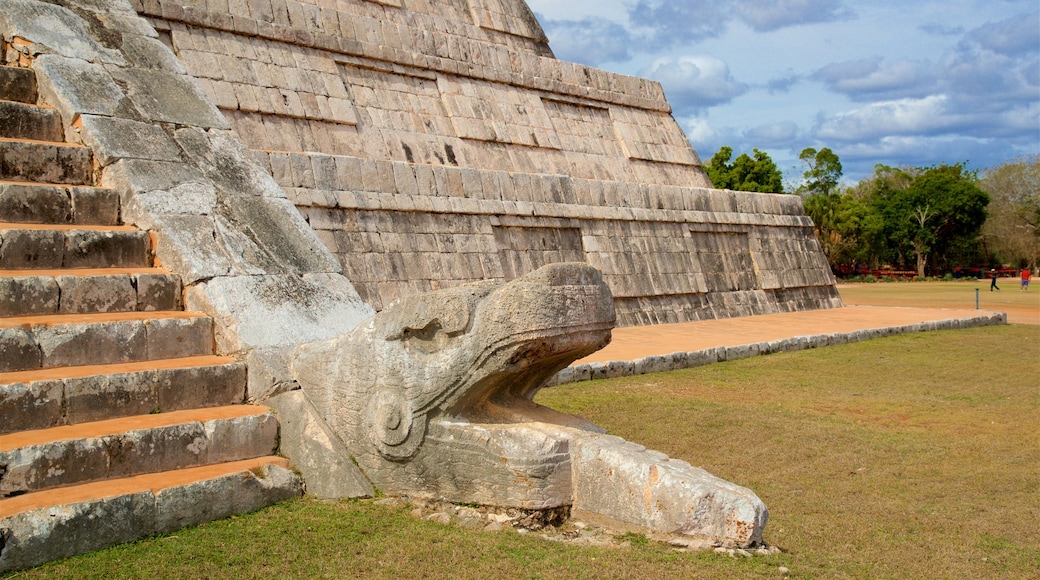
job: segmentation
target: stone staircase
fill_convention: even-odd
[[[279,422],[267,408],[243,404],[247,385],[244,364],[214,355],[212,321],[202,314],[182,311],[180,279],[156,266],[150,234],[119,223],[119,200],[115,192],[93,186],[95,169],[89,148],[64,142],[64,127],[56,110],[38,103],[33,70],[0,65],[0,573],[251,510],[301,494],[302,484],[283,458],[273,456],[279,444]]]

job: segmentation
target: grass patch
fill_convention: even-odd
[[[359,502],[292,501],[250,514],[58,562],[14,575],[18,578],[661,578],[781,578],[779,567],[790,568],[790,578],[1037,578],[1040,574],[1040,381],[1040,337],[1035,326],[1006,326],[900,336],[853,344],[733,361],[684,371],[568,385],[543,391],[538,402],[587,417],[613,433],[681,458],[756,491],[771,509],[765,539],[786,552],[773,557],[733,558],[724,555],[682,553],[632,535],[630,548],[610,549],[560,544],[513,532],[487,533],[415,520],[405,510]]]

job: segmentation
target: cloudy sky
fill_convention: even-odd
[[[847,182],[870,175],[876,163],[919,166],[967,161],[972,168],[986,168],[1020,155],[1040,153],[1040,12],[1034,0],[527,0],[544,27],[557,58],[661,81],[674,115],[705,162],[724,144],[739,152],[766,150],[784,173],[786,183],[796,185],[803,170],[796,156],[804,147],[831,147],[843,162]]]

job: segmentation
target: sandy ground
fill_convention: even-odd
[[[603,349],[573,364],[620,360],[633,360],[652,355],[662,355],[682,351],[695,351],[718,346],[733,346],[800,336],[905,325],[928,321],[975,317],[988,312],[1006,312],[1010,324],[1036,324],[1040,333],[1040,286],[1020,293],[1018,279],[1003,279],[998,282],[1001,292],[989,292],[989,281],[934,283],[900,283],[845,285],[837,287],[845,304],[844,308],[662,325],[619,328],[614,330],[612,343]],[[975,309],[975,288],[979,288],[980,311]]]

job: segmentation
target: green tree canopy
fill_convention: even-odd
[[[723,146],[711,159],[705,169],[714,186],[720,189],[768,193],[783,193],[783,175],[766,152],[754,148],[752,157],[744,153],[731,162],[733,151],[731,147]]]
[[[818,151],[811,147],[802,150],[798,158],[806,164],[807,169],[803,174],[806,183],[799,187],[798,193],[808,195],[820,194],[828,195],[835,191],[840,181],[843,171],[839,158],[830,148],[824,148]]]
[[[875,190],[870,201],[884,220],[885,235],[890,246],[897,249],[903,258],[912,252],[915,256],[918,275],[922,277],[930,256],[948,257],[951,250],[974,242],[987,216],[986,209],[990,197],[979,187],[976,173],[965,169],[964,164],[943,165],[906,171],[883,167],[876,168]]]

